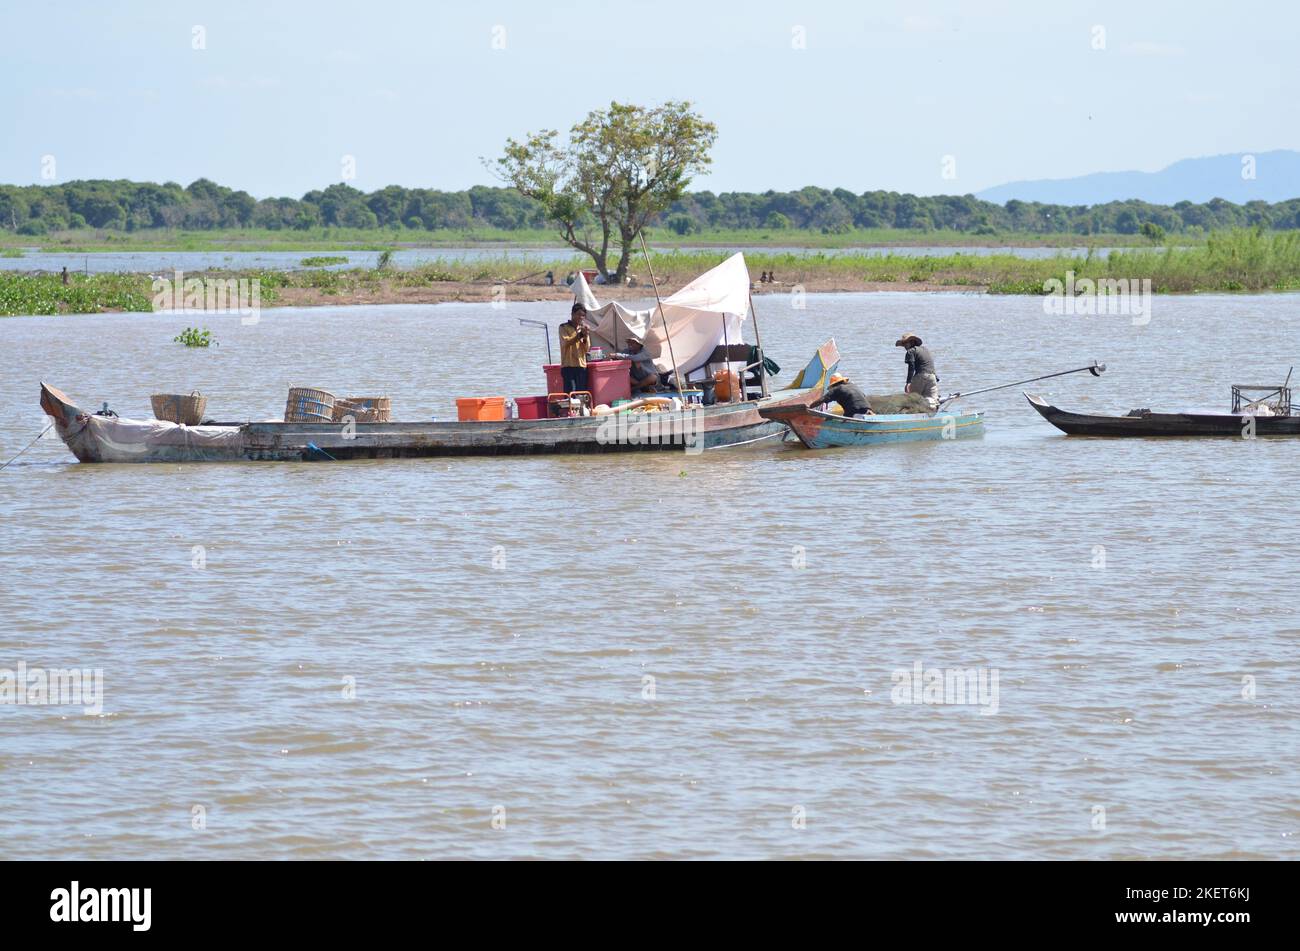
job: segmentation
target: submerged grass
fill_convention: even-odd
[[[43,250],[55,252],[192,251],[310,251],[377,250],[406,247],[463,247],[468,246],[565,247],[553,228],[511,230],[478,226],[460,229],[369,229],[317,227],[301,231],[242,228],[193,231],[183,230],[147,229],[131,232],[89,228],[59,231],[37,239],[0,229],[0,246],[30,246],[38,241]],[[713,228],[681,236],[665,227],[647,228],[647,241],[658,247],[738,246],[755,247],[849,248],[867,246],[1106,247],[1139,246],[1149,243],[1141,235],[1008,232],[979,235],[962,231],[879,228],[851,230],[832,234],[810,229]],[[1193,235],[1174,235],[1170,241],[1188,245],[1200,244],[1203,238]]]
[[[45,315],[65,313],[92,313],[104,310],[152,311],[151,278],[146,274],[119,274],[69,275],[69,283],[65,286],[58,274],[34,274],[0,271],[0,316],[27,315]]]
[[[1065,282],[1070,271],[1079,279],[1151,279],[1152,292],[1171,293],[1300,289],[1300,232],[1267,233],[1241,230],[1211,235],[1203,246],[1118,250],[1103,254],[1089,252],[1086,256],[1060,255],[1033,259],[1007,254],[976,255],[958,254],[923,257],[900,255],[814,255],[746,253],[750,272],[772,271],[783,285],[840,278],[847,282],[934,284],[957,287],[985,288],[993,294],[1045,294],[1045,282],[1054,279]],[[681,252],[655,256],[654,269],[668,282],[695,275],[717,264],[726,255],[712,252]]]
[[[1211,235],[1203,246],[1124,250],[1030,259],[1007,254],[918,257],[902,255],[746,253],[750,274],[772,271],[782,286],[805,283],[812,289],[858,289],[867,284],[905,288],[918,285],[979,289],[998,294],[1045,294],[1048,280],[1086,279],[1151,280],[1151,291],[1163,293],[1300,290],[1300,232],[1268,233],[1246,230]],[[538,262],[504,255],[494,258],[439,260],[410,268],[374,268],[210,271],[211,277],[258,279],[263,305],[273,305],[281,298],[280,289],[307,287],[328,296],[448,284],[507,285],[538,278]],[[151,307],[150,275],[140,274],[71,275],[66,287],[56,274],[0,272],[0,315],[87,312],[102,310],[150,311]],[[652,268],[662,284],[677,287],[721,262],[731,252],[720,249],[660,252],[651,255]],[[566,273],[591,262],[577,257],[546,265],[561,281]],[[649,286],[642,258],[631,268],[648,294]]]

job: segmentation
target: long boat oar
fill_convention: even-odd
[[[1017,386],[1070,374],[1087,371],[1095,377],[1099,377],[1106,369],[1105,364],[1094,361],[1091,365],[1041,376],[1030,379],[983,388],[965,393],[960,392],[952,394],[940,400],[940,405],[961,398]]]

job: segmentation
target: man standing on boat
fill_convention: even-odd
[[[849,417],[871,415],[875,415],[869,404],[868,398],[862,389],[840,374],[834,374],[830,377],[829,385],[822,395],[827,403],[834,402],[839,404],[845,416]]]
[[[924,346],[921,338],[914,333],[908,332],[897,340],[895,346],[904,347],[907,372],[905,392],[915,393],[925,398],[932,411],[939,407],[938,378],[933,358],[928,348]]]
[[[565,323],[561,324],[559,330],[563,384],[566,392],[585,391],[589,389],[587,365],[587,353],[590,348],[590,338],[588,329],[585,324],[587,310],[582,303],[575,302],[572,307],[570,319]]]

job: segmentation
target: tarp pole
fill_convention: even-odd
[[[761,396],[766,399],[769,395],[768,384],[765,367],[765,357],[762,345],[758,319],[751,292],[749,296],[750,310],[753,318],[758,356]]]
[[[647,266],[651,279],[669,350],[670,359],[672,363],[674,376],[679,396],[683,393],[682,383],[673,351],[671,337],[663,310],[656,280],[645,243],[643,230],[638,232]]]
[[[728,381],[729,397],[728,402],[736,402],[736,395],[730,381],[731,377],[728,330],[726,321],[727,315],[723,313],[720,315],[723,326],[724,349],[723,372]]]

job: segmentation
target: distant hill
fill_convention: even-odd
[[[1256,153],[1237,153],[1181,160],[1157,172],[1102,172],[1066,179],[1013,182],[978,192],[976,197],[1000,204],[1014,199],[1064,205],[1093,205],[1132,199],[1171,206],[1181,201],[1205,202],[1218,197],[1237,204],[1260,200],[1272,203],[1300,197],[1300,153],[1287,149]],[[1255,161],[1255,179],[1242,178],[1243,158],[1253,154]]]

